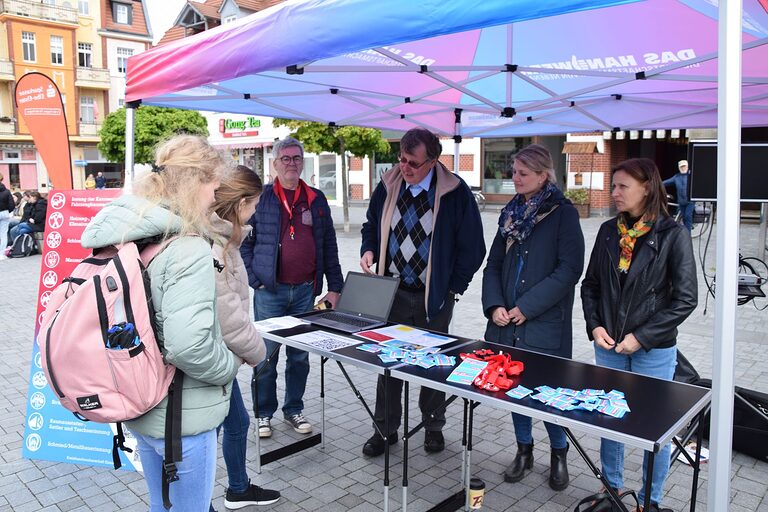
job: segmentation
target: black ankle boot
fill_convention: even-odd
[[[507,482],[518,482],[525,476],[525,470],[530,470],[533,465],[533,453],[532,455],[533,444],[524,444],[518,442],[518,449],[515,458],[508,468],[504,472],[504,480]]]
[[[565,489],[569,484],[569,477],[567,465],[567,454],[569,446],[567,444],[566,447],[561,449],[552,448],[551,453],[551,465],[549,481],[549,485],[553,490],[560,491]]]

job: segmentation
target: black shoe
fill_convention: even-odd
[[[377,431],[366,442],[363,447],[362,451],[364,455],[371,457],[379,456],[383,454],[385,450],[385,441]],[[399,440],[397,430],[386,437],[390,446],[396,444]]]
[[[512,463],[504,472],[504,480],[511,483],[520,481],[524,476],[526,470],[530,470],[533,465],[533,456],[532,454],[533,444],[524,444],[518,442],[518,449],[515,457]]]
[[[551,462],[549,482],[549,486],[556,491],[561,491],[568,487],[569,483],[569,477],[567,465],[567,454],[569,447],[567,444],[566,447],[561,449],[551,448]]]
[[[445,447],[444,437],[441,431],[425,431],[425,435],[424,446],[425,451],[431,453],[437,453],[443,451]]]
[[[269,505],[278,501],[280,497],[280,491],[265,489],[249,483],[248,489],[243,493],[235,493],[227,489],[224,502],[227,509],[239,509],[247,506],[258,505]]]

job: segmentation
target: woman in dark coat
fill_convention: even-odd
[[[669,217],[666,205],[666,195],[656,166],[651,159],[638,158],[625,161],[613,168],[613,188],[612,193],[619,215],[603,224],[599,230],[581,291],[583,309],[589,338],[594,341],[595,361],[599,365],[669,380],[673,378],[677,358],[676,345],[677,328],[697,306],[697,280],[694,256],[688,231]],[[619,489],[623,487],[624,445],[604,438],[601,443],[602,472],[612,487]],[[649,512],[658,510],[670,461],[671,444],[659,450],[654,460]],[[640,503],[644,501],[648,459],[646,452],[643,467],[643,482],[639,494]]]
[[[517,154],[513,166],[513,179],[517,194],[502,211],[499,221],[499,228],[490,251],[483,277],[482,299],[485,316],[489,319],[485,335],[486,340],[529,350],[568,358],[572,357],[572,329],[571,320],[575,286],[581,275],[584,263],[584,239],[576,210],[557,188],[551,156],[545,148],[535,144],[526,147]],[[512,412],[518,448],[516,456],[504,474],[505,481],[518,482],[533,465],[532,419]],[[567,467],[567,443],[565,433],[561,427],[545,422],[550,439],[551,452],[550,487],[556,490],[565,489],[569,482]]]

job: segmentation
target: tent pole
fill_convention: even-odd
[[[453,169],[457,176],[460,169],[460,144],[462,139],[461,134],[461,119],[462,109],[455,109],[454,112],[455,116],[454,141]]]
[[[134,180],[134,165],[135,143],[135,112],[141,102],[130,102],[126,104],[126,117],[125,140],[125,171],[126,175],[124,188],[128,190],[132,189],[132,184]]]
[[[734,374],[738,261],[740,206],[741,107],[741,78],[742,0],[734,0],[720,3],[718,27],[718,120],[717,195],[718,199],[717,218],[717,240],[716,263],[717,283],[713,354],[712,408],[711,423],[709,477],[707,506],[709,511],[729,510],[732,443],[732,423],[734,403]]]

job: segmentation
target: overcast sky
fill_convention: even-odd
[[[147,8],[153,33],[153,42],[156,43],[172,25],[182,8],[185,4],[187,0],[145,0],[145,4]]]

